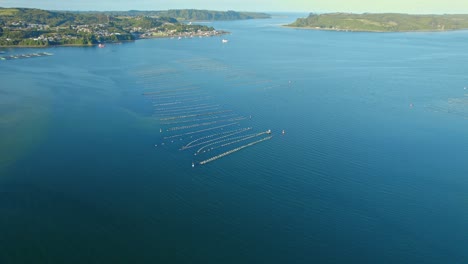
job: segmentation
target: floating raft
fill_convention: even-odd
[[[0,55],[0,60],[7,60],[24,59],[31,58],[48,56],[52,56],[53,55],[52,53],[42,52],[40,53],[22,54],[13,55],[1,56]]]

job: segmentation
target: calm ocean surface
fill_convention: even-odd
[[[54,56],[0,62],[0,263],[418,263],[468,263],[468,225],[468,31],[436,33],[360,33],[313,31],[284,28],[279,26],[295,20],[294,16],[260,20],[210,23],[216,28],[230,31],[229,43],[221,44],[221,38],[165,39],[143,40],[100,48],[9,49],[6,53],[51,52]],[[242,115],[252,115],[251,125],[259,130],[272,129],[274,138],[203,166],[191,167],[193,156],[172,146],[156,148],[161,139],[159,120],[152,117],[152,105],[141,93],[179,84],[198,86],[216,102]]]

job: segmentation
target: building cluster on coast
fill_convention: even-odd
[[[226,33],[205,25],[198,25],[190,23],[187,24],[179,22],[176,18],[153,16],[114,16],[97,13],[97,14],[78,14],[67,12],[55,12],[42,10],[26,9],[0,9],[0,46],[35,46],[39,47],[63,45],[96,45],[100,43],[130,41],[142,38],[185,37],[191,37],[195,36],[204,37],[221,35]]]
[[[200,30],[189,32],[178,32],[175,30],[166,31],[154,30],[150,30],[145,33],[139,35],[139,38],[147,38],[168,37],[179,37],[183,38],[200,37],[206,37],[219,36],[227,33],[228,32],[215,30],[205,31]]]
[[[12,46],[16,45],[23,46],[39,46],[76,44],[77,45],[85,45],[96,44],[100,42],[113,42],[127,40],[133,40],[143,38],[183,37],[181,38],[195,37],[205,37],[218,36],[227,33],[223,31],[199,29],[187,30],[182,31],[175,29],[168,29],[164,27],[159,27],[146,29],[139,27],[132,27],[127,31],[116,32],[111,29],[105,24],[85,25],[74,25],[66,27],[51,27],[47,25],[21,23],[15,23],[14,27],[8,26],[3,27],[6,30],[13,30],[17,32],[30,32],[35,31],[29,37],[25,37],[20,40],[9,37],[4,37],[3,42],[4,46]],[[29,35],[26,33],[24,35]]]

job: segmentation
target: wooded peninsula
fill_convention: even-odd
[[[154,11],[83,12],[50,11],[37,9],[19,8],[0,8],[0,46],[31,46],[42,47],[58,45],[75,45],[79,46],[94,45],[101,43],[128,41],[144,38],[169,37],[190,37],[197,36],[201,37],[225,34],[227,32],[217,30],[209,26],[180,22],[184,21],[208,21],[246,19],[269,18],[269,14],[247,12],[196,10],[192,9],[182,10]]]
[[[401,14],[395,13],[366,13],[362,14],[344,13],[338,13],[316,14],[311,13],[307,18],[299,18],[293,23],[285,26],[311,29],[324,30],[349,31],[382,32],[400,32],[433,31],[443,31],[468,29],[468,14],[423,15]]]

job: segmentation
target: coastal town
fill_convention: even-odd
[[[129,41],[145,38],[174,38],[209,37],[222,35],[227,33],[208,26],[189,23],[183,23],[174,18],[164,17],[136,16],[138,17],[124,16],[118,17],[100,14],[81,14],[65,13],[40,10],[40,14],[37,10],[19,9],[12,10],[4,9],[0,9],[0,46],[32,46],[41,47],[59,45],[79,46],[90,45],[96,45],[103,43]]]

